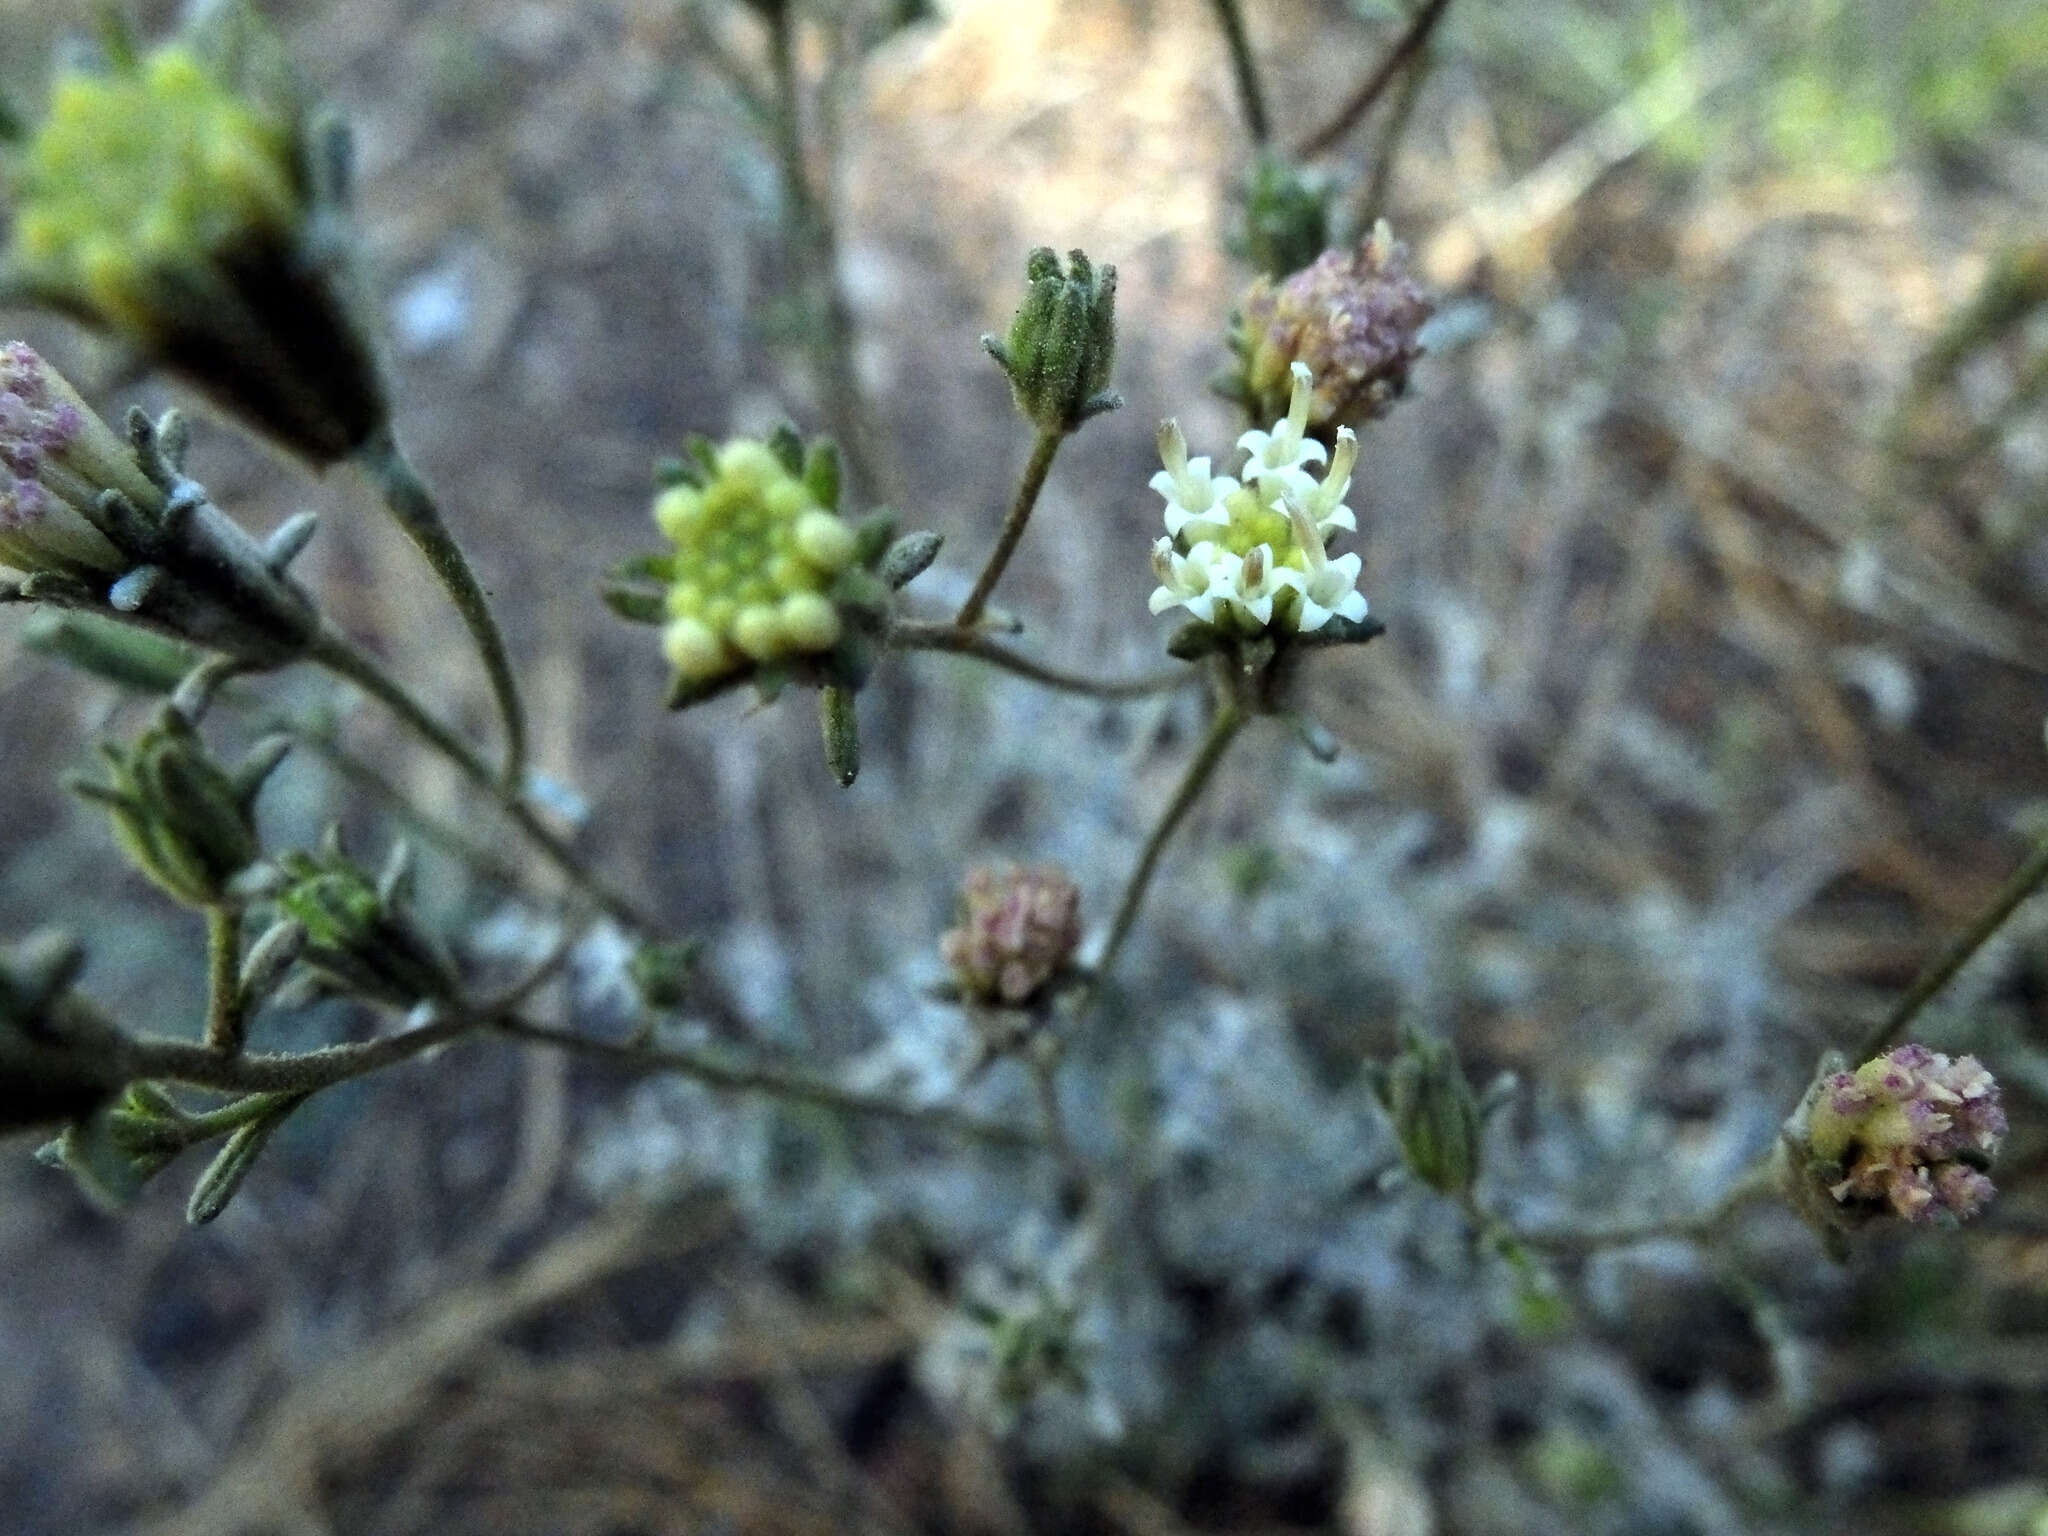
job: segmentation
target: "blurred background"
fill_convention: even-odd
[[[1756,1211],[1708,1250],[1666,1241],[1509,1273],[1444,1202],[1385,1178],[1395,1153],[1359,1075],[1411,1023],[1452,1035],[1476,1080],[1520,1084],[1488,1129],[1488,1200],[1523,1225],[1604,1224],[1704,1207],[1772,1137],[1827,1046],[1854,1040],[2048,824],[2048,12],[2023,0],[1450,4],[1403,84],[1314,163],[1343,217],[1381,205],[1440,303],[1411,397],[1367,433],[1353,500],[1379,644],[1315,659],[1307,707],[1344,747],[1324,766],[1278,725],[1250,732],[1168,861],[1100,1028],[1065,1071],[1081,1151],[1129,1168],[1106,1210],[1063,1212],[1044,1160],[604,1071],[551,1053],[475,1045],[321,1097],[295,1118],[220,1222],[188,1230],[182,1166],[118,1218],[15,1146],[0,1164],[0,1526],[13,1533],[1016,1532],[2048,1532],[2047,908],[2026,909],[1927,1017],[1921,1037],[1993,1067],[2014,1120],[1992,1213],[1964,1231],[1880,1234],[1837,1268],[1788,1213]],[[1095,934],[1202,728],[1192,697],[1103,706],[937,656],[894,656],[861,700],[867,762],[848,793],[826,776],[806,699],[665,714],[658,647],[594,601],[605,570],[651,544],[648,467],[689,433],[831,428],[776,163],[731,82],[762,58],[758,17],[714,0],[273,0],[306,76],[356,127],[364,253],[409,443],[496,599],[526,683],[541,767],[589,806],[580,846],[704,951],[722,1010],[680,1028],[788,1052],[873,1088],[1030,1117],[1030,1082],[1012,1063],[975,1075],[973,1027],[926,996],[962,873],[990,859],[1062,862]],[[1222,457],[1241,424],[1207,389],[1249,269],[1227,247],[1251,154],[1213,8],[1199,0],[968,0],[922,9],[801,6],[815,176],[830,186],[872,437],[864,497],[948,538],[911,606],[936,619],[965,596],[1030,444],[977,337],[1008,322],[1030,246],[1079,247],[1119,268],[1118,411],[1064,451],[1002,595],[1035,655],[1103,676],[1155,666],[1166,630],[1145,613],[1158,419]],[[204,1007],[201,935],[138,879],[61,783],[149,707],[25,649],[13,614],[0,617],[0,933],[63,923],[91,947],[87,989],[132,1028],[194,1032]],[[314,482],[202,413],[193,471],[251,527],[322,513],[304,571],[337,619],[484,740],[489,701],[454,617],[359,481]],[[1395,0],[1247,0],[1278,143],[1327,123],[1409,24]],[[479,968],[547,951],[549,910],[428,846],[422,905]],[[337,709],[341,740],[425,805],[466,816],[456,780],[315,676],[249,685],[244,715]],[[339,820],[372,864],[400,828],[343,768],[301,752],[263,801],[276,847]],[[7,315],[103,408],[191,402],[61,322]],[[34,112],[52,42],[92,19],[86,0],[3,0],[0,85]],[[623,940],[594,933],[552,1003],[595,1027],[617,1017]],[[370,1020],[322,1007],[264,1021],[274,1048],[364,1033]],[[519,850],[470,818],[501,864]]]

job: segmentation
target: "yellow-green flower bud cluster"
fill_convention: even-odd
[[[702,485],[677,484],[661,492],[654,505],[654,520],[675,548],[669,566],[663,650],[680,677],[694,683],[709,682],[759,665],[829,651],[840,641],[843,621],[829,593],[836,578],[856,559],[856,530],[818,500],[804,477],[792,472],[765,443],[736,439],[716,450],[714,471]]]
[[[129,69],[102,73],[67,70],[53,82],[47,118],[28,145],[17,173],[13,258],[26,279],[49,292],[73,295],[74,302],[117,330],[153,335],[160,312],[163,273],[202,270],[224,249],[248,241],[254,232],[283,237],[304,217],[305,199],[297,167],[294,122],[229,88],[188,48],[174,44],[157,50]]]
[[[388,404],[373,349],[354,311],[345,212],[350,160],[347,131],[338,118],[313,116],[283,47],[246,0],[209,0],[167,44],[140,56],[124,37],[107,65],[61,64],[52,84],[46,116],[9,159],[12,229],[1,262],[8,288],[111,334],[131,350],[184,376],[232,414],[315,465],[328,466],[370,448],[388,424]]]

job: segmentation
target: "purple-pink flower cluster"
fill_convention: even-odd
[[[83,415],[69,399],[52,397],[43,360],[24,343],[13,342],[0,347],[0,466],[0,528],[20,527],[46,516],[50,497],[38,478],[50,456],[61,452],[75,442],[83,428]]]
[[[959,925],[942,936],[941,953],[963,995],[977,1001],[1015,1006],[1027,1002],[1070,963],[1081,939],[1078,887],[1057,867],[975,869],[961,888],[965,913]]]
[[[1835,1201],[1845,1206],[1884,1207],[1913,1222],[1974,1215],[1991,1199],[1995,1188],[1984,1172],[2008,1127],[1996,1081],[1974,1056],[1949,1057],[1917,1044],[1907,1043],[1850,1071],[1836,1072],[1822,1081],[1808,1120],[1808,1141],[1816,1157],[1841,1167],[1842,1175],[1827,1186]]]
[[[1296,361],[1305,362],[1315,376],[1315,394],[1308,421],[1309,434],[1328,444],[1339,426],[1357,427],[1382,414],[1406,390],[1410,369],[1423,353],[1417,337],[1435,305],[1407,269],[1405,248],[1391,238],[1383,221],[1356,250],[1331,249],[1277,286],[1261,278],[1244,298],[1241,308],[1244,387],[1255,421],[1268,420],[1286,409],[1290,366]]]

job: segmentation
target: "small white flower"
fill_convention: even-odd
[[[1269,432],[1253,429],[1241,435],[1238,446],[1249,457],[1242,473],[1248,482],[1276,481],[1284,494],[1307,496],[1317,485],[1305,466],[1326,461],[1327,453],[1321,443],[1304,436],[1313,392],[1313,376],[1307,365],[1297,360],[1291,367],[1293,382],[1288,415]]]
[[[1318,531],[1327,539],[1333,530],[1357,531],[1356,517],[1344,501],[1350,485],[1352,469],[1357,459],[1358,447],[1356,435],[1349,427],[1339,428],[1337,445],[1322,480],[1300,501]]]
[[[1186,441],[1176,421],[1170,419],[1162,423],[1156,440],[1163,468],[1148,484],[1165,499],[1164,523],[1170,535],[1179,536],[1190,523],[1199,522],[1226,526],[1228,515],[1218,510],[1223,500],[1238,489],[1238,482],[1230,476],[1213,476],[1210,472],[1211,461],[1206,455],[1189,460]]]
[[[1207,624],[1216,621],[1218,601],[1235,597],[1241,560],[1217,544],[1206,541],[1195,544],[1184,556],[1176,551],[1170,538],[1156,540],[1152,553],[1153,570],[1161,584],[1150,596],[1149,607],[1155,615],[1175,606],[1184,606],[1197,619]]]
[[[1302,552],[1306,567],[1294,583],[1300,595],[1299,631],[1306,633],[1321,629],[1333,615],[1355,622],[1365,619],[1368,610],[1366,599],[1355,590],[1362,563],[1360,556],[1350,552],[1332,561],[1326,554],[1321,533],[1316,529],[1309,513],[1300,505],[1290,505],[1289,512],[1297,544]]]
[[[1237,564],[1231,575],[1226,595],[1228,602],[1262,628],[1271,623],[1275,598],[1281,590],[1300,586],[1300,573],[1278,564],[1269,545],[1260,544],[1249,551]]]

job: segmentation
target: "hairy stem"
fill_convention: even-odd
[[[1434,54],[1426,47],[1413,56],[1411,65],[1404,71],[1399,88],[1375,148],[1371,171],[1363,186],[1351,227],[1361,235],[1369,233],[1384,213],[1401,147],[1431,68]]]
[[[1770,1198],[1776,1193],[1773,1156],[1767,1153],[1747,1166],[1733,1181],[1719,1200],[1705,1211],[1633,1225],[1599,1228],[1526,1231],[1512,1228],[1468,1196],[1466,1213],[1481,1230],[1538,1250],[1588,1252],[1674,1238],[1698,1241],[1713,1237],[1735,1212],[1748,1205]]]
[[[128,1042],[127,1068],[137,1077],[228,1092],[299,1096],[390,1068],[430,1050],[489,1033],[598,1059],[640,1075],[676,1075],[729,1091],[754,1092],[852,1114],[894,1120],[993,1145],[1015,1148],[1039,1146],[1039,1137],[1029,1130],[947,1109],[914,1105],[856,1090],[776,1066],[738,1061],[708,1053],[617,1043],[531,1023],[513,1014],[451,1013],[386,1037],[296,1053],[228,1057],[189,1042],[147,1036]]]
[[[1060,431],[1040,432],[995,546],[970,595],[954,620],[958,628],[971,629],[978,623],[1023,534],[1064,436]]]
[[[1263,146],[1269,138],[1269,121],[1256,65],[1238,0],[1211,0],[1225,38],[1230,55],[1237,88],[1249,135],[1255,145]]]
[[[2048,836],[2044,836],[2028,857],[1967,927],[1922,971],[1891,1011],[1874,1027],[1857,1048],[1855,1058],[1858,1062],[1875,1056],[1902,1037],[1934,997],[1995,934],[2025,901],[2048,884]]]
[[[393,518],[420,551],[458,611],[483,661],[503,724],[507,744],[501,782],[516,795],[524,780],[526,749],[526,723],[508,653],[487,598],[456,541],[446,529],[434,497],[387,427],[379,431],[359,453],[358,463],[377,488]]]
[[[371,656],[333,626],[324,623],[308,653],[311,660],[360,687],[389,709],[403,724],[444,757],[478,788],[491,796],[543,856],[590,902],[628,927],[644,933],[658,932],[658,925],[626,897],[609,887],[583,864],[566,841],[544,824],[523,798],[492,771],[476,752],[445,726]]]
[[[240,1053],[246,1025],[240,987],[240,944],[241,920],[239,911],[223,904],[206,908],[208,963],[208,1013],[205,1031],[206,1048],[227,1057]]]
[[[1222,759],[1246,719],[1235,699],[1223,697],[1207,734],[1169,804],[1150,835],[1129,880],[1102,953],[1095,965],[1094,986],[1098,986],[1108,977],[1134,925],[1161,856],[1176,830],[1204,793]]]
[[[1046,666],[996,641],[980,631],[949,624],[899,623],[890,628],[887,641],[895,649],[963,654],[1055,690],[1112,700],[1137,698],[1176,690],[1200,681],[1198,670],[1182,666],[1141,677],[1126,679],[1095,679]]]
[[[879,438],[855,362],[853,314],[839,277],[838,243],[829,190],[822,196],[811,181],[803,135],[800,84],[795,56],[795,6],[771,6],[766,14],[773,88],[770,127],[796,247],[817,303],[819,324],[809,329],[823,393],[833,426],[857,484],[871,495],[887,497],[893,493],[880,459]]]
[[[864,1116],[901,1121],[1000,1146],[1029,1147],[1041,1144],[1038,1136],[1022,1128],[939,1107],[913,1105],[852,1089],[774,1065],[739,1061],[715,1053],[608,1040],[539,1025],[509,1015],[492,1021],[493,1029],[512,1038],[554,1047],[643,1075],[672,1074],[731,1091],[750,1092]]]
[[[1305,158],[1328,151],[1338,143],[1374,105],[1412,57],[1425,46],[1450,5],[1448,0],[1426,0],[1396,43],[1357,90],[1324,125],[1306,136],[1297,147],[1296,155]]]

